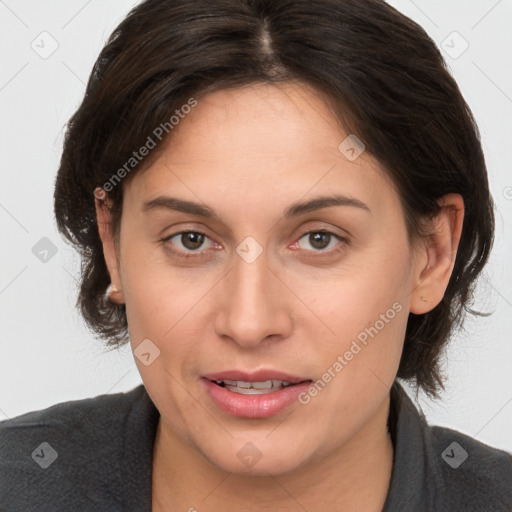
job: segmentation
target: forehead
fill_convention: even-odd
[[[332,150],[337,148],[343,132],[336,119],[319,95],[305,84],[284,83],[279,85],[257,84],[235,89],[222,90],[208,94],[198,100],[198,104],[183,120],[173,134],[174,158],[176,163],[181,153],[200,158],[222,159],[231,157],[225,150],[230,147],[239,156],[243,151],[252,156],[264,150],[265,155],[271,155],[275,158],[288,159],[293,156],[293,151],[300,145],[305,153],[314,146]],[[203,154],[198,151],[204,141],[208,144],[209,154]],[[324,156],[324,150],[317,155]]]
[[[381,203],[381,209],[388,208],[398,200],[383,171],[375,160],[365,151],[352,162],[338,147],[350,135],[344,131],[326,103],[309,87],[296,84],[283,84],[279,87],[268,85],[256,85],[211,93],[197,100],[197,105],[180,120],[159,157],[149,168],[135,176],[126,191],[130,198],[141,204],[167,193],[207,204],[223,204],[227,209],[226,199],[238,198],[245,203],[232,205],[238,209],[253,207],[261,211],[271,209],[272,205],[278,205],[283,212],[284,207],[301,199],[329,194],[343,194],[366,203]]]

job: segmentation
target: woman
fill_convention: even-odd
[[[55,210],[58,227],[83,255],[83,270],[79,306],[90,327],[113,346],[129,341],[144,384],[129,392],[61,404],[2,423],[0,485],[2,510],[297,511],[512,511],[512,456],[450,429],[428,426],[396,379],[407,379],[435,398],[442,387],[439,355],[471,302],[474,282],[488,259],[494,232],[493,211],[484,159],[474,119],[437,48],[421,28],[382,1],[328,0],[145,0],[116,29],[95,64],[82,105],[70,120],[55,188]]]

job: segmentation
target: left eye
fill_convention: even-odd
[[[345,241],[343,238],[331,232],[327,231],[313,231],[303,234],[297,243],[299,247],[304,249],[299,242],[304,239],[305,239],[310,243],[313,248],[313,251],[318,252],[330,252],[330,250],[324,250],[327,249],[331,249],[336,246],[337,243]],[[307,250],[311,250],[312,249],[304,248]]]

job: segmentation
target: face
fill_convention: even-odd
[[[281,474],[292,471],[338,452],[363,433],[382,411],[398,368],[419,261],[409,245],[403,211],[398,196],[382,169],[368,153],[354,154],[337,148],[347,137],[319,96],[305,86],[287,84],[280,86],[260,85],[208,94],[180,121],[160,158],[126,184],[120,233],[118,274],[126,307],[132,348],[147,355],[135,358],[145,386],[161,414],[162,427],[173,437],[191,445],[210,462],[226,471]],[[196,203],[206,211],[182,208],[170,198]],[[248,389],[232,381],[259,382]],[[311,201],[338,197],[337,203]],[[295,384],[283,387],[284,379]]]

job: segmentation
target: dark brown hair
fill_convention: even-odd
[[[208,92],[258,83],[300,82],[311,86],[327,101],[348,133],[355,133],[387,172],[400,195],[410,238],[422,237],[422,220],[439,212],[438,199],[449,192],[461,193],[465,204],[464,224],[455,266],[442,302],[426,315],[410,314],[398,376],[413,382],[434,397],[443,385],[439,362],[441,352],[455,326],[461,326],[466,311],[470,310],[475,280],[487,261],[494,234],[494,216],[478,129],[459,88],[448,71],[437,47],[421,27],[381,0],[147,0],[139,4],[114,31],[93,67],[82,104],[69,121],[54,196],[58,228],[82,255],[82,274],[78,305],[88,325],[112,347],[127,341],[126,308],[105,300],[104,293],[110,281],[102,250],[95,214],[94,189],[112,181],[113,175],[145,144],[158,126],[166,126],[166,139],[173,133],[168,119],[192,99],[198,100]],[[158,148],[123,174],[123,184],[108,187],[114,233],[118,233],[124,184],[158,155]]]

